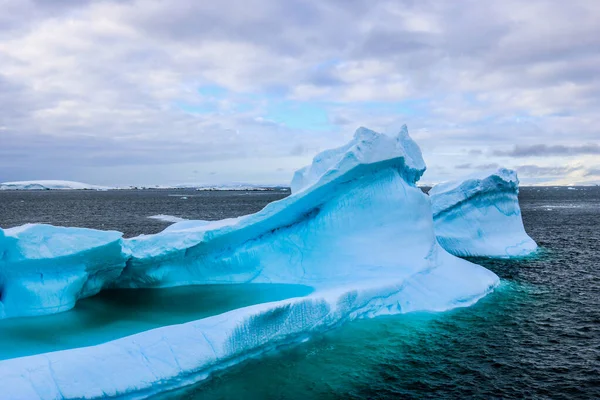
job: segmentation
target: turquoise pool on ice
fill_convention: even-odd
[[[187,286],[157,289],[121,289],[102,291],[99,295],[79,301],[75,308],[67,312],[45,316],[0,319],[0,360],[48,352],[95,345],[137,333],[164,326],[183,323],[223,313],[237,308],[294,297],[301,297],[311,293],[312,289],[306,286],[277,284],[239,284],[235,285],[209,285]]]

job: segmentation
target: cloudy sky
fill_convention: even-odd
[[[600,0],[500,0],[494,1],[374,0],[272,0],[166,1],[0,0],[0,180],[67,179],[99,184],[158,184],[239,182],[288,183],[294,170],[308,163],[317,151],[345,143],[360,125],[393,134],[405,123],[423,151],[428,167],[424,182],[437,182],[499,165],[518,169],[522,183],[568,184],[600,181]]]

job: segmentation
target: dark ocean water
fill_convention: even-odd
[[[168,398],[200,399],[259,398],[289,399],[488,398],[600,399],[600,187],[572,189],[560,188],[521,188],[520,200],[526,229],[542,248],[537,256],[515,260],[472,259],[500,275],[503,283],[496,291],[471,307],[443,313],[418,313],[353,322],[295,347],[235,366],[205,382],[162,396]],[[166,214],[189,218],[216,219],[254,212],[268,202],[286,195],[270,193],[226,193],[171,191],[123,191],[119,192],[0,192],[0,226],[7,227],[29,222],[37,222],[120,230],[130,235],[156,232],[168,224],[147,219],[149,215]]]
[[[171,223],[147,218],[154,215],[169,215],[189,219],[218,220],[257,212],[270,202],[289,196],[289,191],[255,191],[251,192],[221,191],[197,191],[193,189],[150,189],[141,190],[82,191],[78,190],[26,191],[0,191],[0,227],[7,228],[28,223],[44,223],[63,226],[83,227],[124,232],[125,238],[143,234],[158,233]]]

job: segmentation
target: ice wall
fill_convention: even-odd
[[[508,169],[501,168],[494,171],[483,172],[473,175],[466,179],[444,183],[434,186],[429,193],[431,198],[435,230],[438,241],[443,248],[454,255],[468,256],[509,257],[528,255],[537,249],[537,245],[526,233],[523,224],[518,199],[518,187],[519,183],[516,172]]]
[[[8,317],[42,315],[64,311],[72,308],[78,299],[96,294],[109,282],[114,281],[125,266],[125,259],[121,250],[121,233],[113,231],[101,231],[79,228],[68,228],[39,224],[29,224],[15,228],[7,229],[0,233],[0,318]]]

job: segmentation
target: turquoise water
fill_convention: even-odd
[[[304,296],[312,292],[311,288],[299,285],[239,284],[241,285],[219,285],[187,286],[159,289],[123,289],[102,291],[99,295],[79,301],[72,311],[42,317],[14,318],[0,320],[0,360],[40,353],[94,345],[155,328],[187,322],[223,313],[230,310],[255,304],[281,300],[292,297]]]

